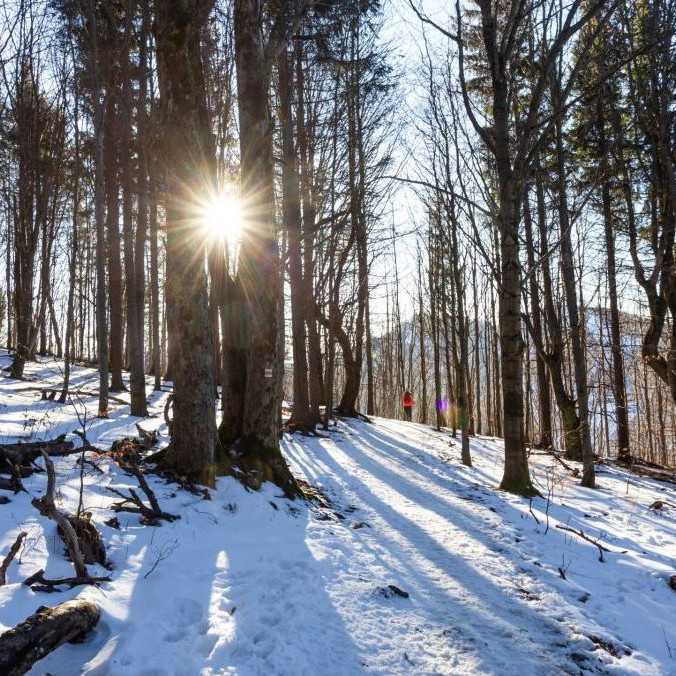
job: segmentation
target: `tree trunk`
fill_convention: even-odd
[[[519,235],[521,187],[509,168],[505,166],[505,161],[498,160],[499,200],[500,260],[500,296],[499,301],[503,423],[505,451],[505,466],[500,488],[523,495],[535,494],[530,478],[523,434],[524,405],[523,400],[523,346],[521,312],[521,270],[519,258]],[[508,144],[505,133],[505,153]]]
[[[536,346],[544,346],[544,337],[542,325],[542,317],[535,256],[535,248],[529,199],[529,193],[527,189],[524,198],[524,219],[529,272],[528,285],[530,301],[530,315],[532,326],[533,340]],[[539,425],[540,434],[539,439],[534,445],[540,448],[549,449],[552,445],[552,418],[549,379],[547,375],[546,357],[538,350],[536,358],[536,369],[538,393]],[[542,245],[540,252],[545,251],[546,246]],[[542,263],[548,265],[548,261],[546,258]]]
[[[145,101],[139,100],[139,158],[137,175],[134,183],[132,161],[132,109],[134,104],[131,77],[130,49],[133,38],[133,20],[136,7],[136,0],[127,0],[126,8],[124,46],[122,50],[123,78],[122,99],[120,104],[123,129],[121,142],[122,152],[121,162],[123,202],[124,264],[125,269],[126,299],[127,348],[130,376],[130,410],[132,415],[143,417],[147,416],[143,343],[143,310],[144,296],[143,280],[144,266],[143,254],[147,220],[146,168],[142,134],[144,114],[142,110]],[[136,192],[138,196],[136,236],[133,221],[133,197]],[[141,73],[141,96],[145,88],[142,83],[147,73]],[[137,260],[137,253],[141,254],[141,261]]]
[[[469,430],[470,420],[468,402],[468,387],[466,371],[469,367],[468,324],[465,312],[465,286],[460,265],[460,254],[457,234],[458,224],[456,220],[455,205],[451,201],[450,226],[451,245],[450,258],[450,264],[454,279],[456,319],[456,329],[459,346],[459,359],[456,359],[455,368],[458,416],[458,420],[461,430],[461,454],[462,464],[472,467],[469,438]]]
[[[422,290],[423,286],[422,275],[422,267],[420,251],[418,249],[418,308],[419,330],[420,369],[421,373],[421,400],[419,406],[419,422],[423,424],[427,424],[427,410],[428,406],[427,395],[427,374],[426,353],[424,323],[424,316],[423,295]]]
[[[610,317],[610,332],[613,369],[613,391],[616,421],[618,458],[623,461],[630,460],[629,428],[623,354],[620,327],[620,316],[618,302],[615,247],[615,236],[612,217],[609,154],[606,136],[604,103],[600,95],[597,99],[597,121],[600,171],[602,183],[601,188],[607,263],[607,275]]]
[[[283,153],[282,172],[283,197],[282,204],[283,222],[288,235],[288,268],[291,297],[291,321],[293,360],[293,412],[289,424],[292,429],[314,430],[314,422],[309,403],[307,350],[305,329],[306,287],[303,277],[303,263],[301,255],[301,200],[292,114],[292,70],[289,63],[289,56],[285,48],[278,58],[279,90],[279,111]]]
[[[119,214],[119,185],[118,162],[119,129],[117,123],[116,82],[110,82],[104,125],[105,161],[105,183],[107,207],[106,229],[107,237],[110,322],[110,351],[111,391],[120,391],[125,388],[122,377],[123,345],[122,314],[122,275],[120,255]]]
[[[204,236],[190,196],[208,191],[212,185],[199,183],[210,146],[210,128],[206,111],[204,81],[200,49],[200,35],[212,6],[211,0],[192,2],[185,0],[159,0],[155,5],[156,14],[154,27],[157,47],[158,69],[162,111],[163,154],[167,196],[166,208],[167,248],[167,309],[170,316],[169,330],[173,335],[172,374],[174,382],[172,437],[167,462],[183,475],[213,485],[215,431],[214,372],[211,325],[209,321]]]
[[[273,128],[269,107],[270,63],[261,32],[259,0],[236,0],[234,8],[234,27],[239,116],[242,196],[247,207],[245,215],[247,227],[242,236],[237,282],[245,308],[246,357],[244,378],[238,384],[245,388],[231,394],[243,402],[241,433],[235,445],[236,458],[228,457],[226,465],[236,465],[243,473],[245,483],[257,489],[266,480],[279,485],[289,497],[298,494],[298,489],[279,448],[280,398],[279,380],[282,375],[283,359],[279,353],[279,304],[281,296],[281,280],[277,233],[274,216]],[[281,44],[274,44],[273,48],[281,48]],[[231,422],[224,417],[224,424]]]
[[[584,466],[582,484],[588,487],[594,487],[594,462],[589,425],[588,389],[586,360],[583,347],[582,334],[583,329],[580,320],[576,287],[571,230],[572,226],[570,222],[568,210],[563,139],[561,121],[557,120],[555,127],[556,169],[556,180],[558,196],[558,213],[559,219],[562,275],[571,334],[572,352],[580,429],[580,438],[582,449],[582,459]],[[554,100],[558,103],[560,96],[557,84],[552,80],[552,91]]]

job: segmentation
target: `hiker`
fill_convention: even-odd
[[[404,413],[404,417],[406,421],[411,422],[412,420],[412,409],[415,403],[411,393],[407,389],[402,396],[402,402]]]

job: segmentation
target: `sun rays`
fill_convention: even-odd
[[[239,242],[243,226],[243,221],[241,205],[235,192],[223,191],[211,197],[200,209],[200,218],[201,224],[208,238],[218,240],[224,240],[232,247]]]

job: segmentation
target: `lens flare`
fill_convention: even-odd
[[[223,193],[216,196],[205,205],[202,210],[201,220],[208,237],[216,239],[224,239],[231,243],[236,243],[240,237],[242,226],[242,216],[240,202],[233,194]]]

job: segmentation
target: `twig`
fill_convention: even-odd
[[[532,498],[530,498],[529,501],[529,511],[538,525],[540,524],[540,522],[537,517],[534,513],[532,507]]]
[[[147,579],[152,572],[154,572],[157,567],[159,563],[166,559],[177,549],[179,540],[175,539],[171,542],[165,543],[165,545],[158,551],[158,555],[150,568],[144,575],[144,579]]]
[[[612,550],[608,548],[596,540],[584,534],[583,530],[579,530],[557,523],[556,528],[572,533],[594,545],[599,549],[599,561],[604,562],[603,552],[614,553],[624,553],[624,551],[621,552]]]

